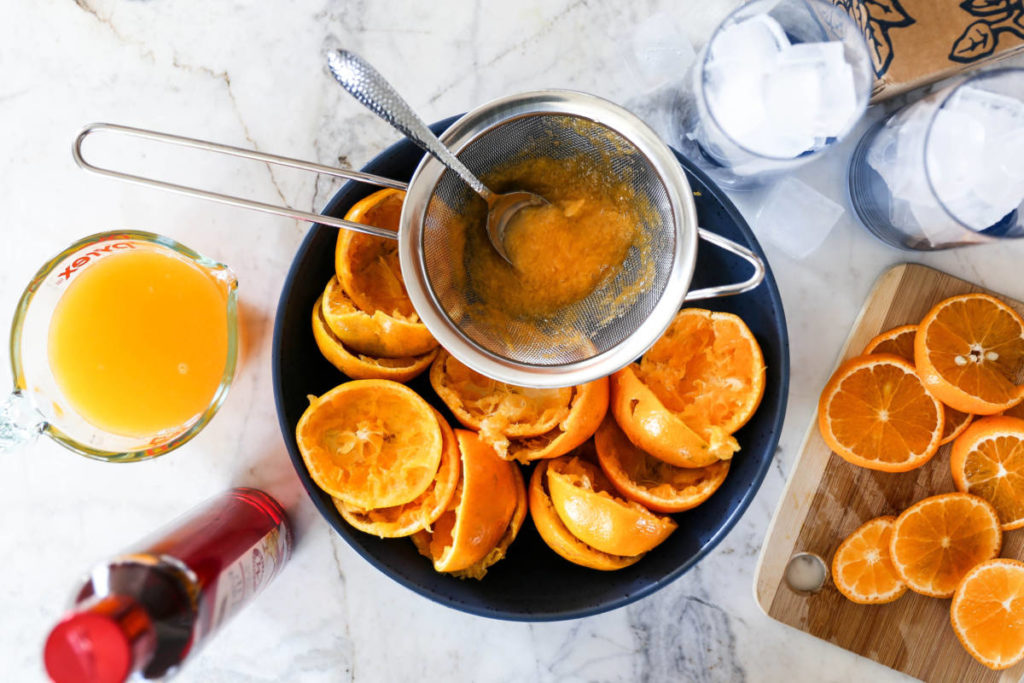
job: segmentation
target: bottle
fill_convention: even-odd
[[[265,492],[250,488],[235,488],[213,498],[134,547],[93,569],[75,595],[73,608],[52,630],[44,647],[44,662],[54,683],[119,683],[131,676],[144,679],[162,678],[172,673],[222,625],[273,579],[291,554],[292,536],[288,520],[280,504]]]

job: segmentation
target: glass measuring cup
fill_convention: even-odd
[[[95,234],[75,242],[42,266],[27,286],[16,308],[10,338],[10,351],[14,382],[13,392],[0,407],[0,450],[10,450],[33,439],[38,434],[44,434],[70,450],[85,456],[106,461],[129,462],[155,457],[181,446],[197,434],[211,419],[225,399],[234,375],[239,349],[237,310],[237,279],[227,266],[207,258],[167,237],[140,231],[120,231]],[[131,430],[124,432],[101,426],[85,417],[88,396],[80,392],[73,403],[65,389],[71,384],[57,379],[51,345],[52,322],[65,294],[91,269],[94,282],[97,276],[96,264],[107,263],[128,252],[169,257],[176,273],[201,273],[210,281],[199,278],[191,281],[214,285],[207,301],[222,302],[226,324],[226,352],[223,368],[208,404],[172,426],[142,432]],[[165,387],[152,386],[152,396],[159,396]],[[110,387],[97,384],[95,392],[110,391]],[[146,343],[144,330],[132,330]],[[184,374],[191,370],[182,363],[178,371]],[[105,266],[105,276],[109,276],[112,268]],[[216,378],[216,367],[208,373]],[[111,308],[119,303],[111,300]]]

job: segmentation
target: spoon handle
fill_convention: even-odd
[[[463,179],[473,190],[487,201],[491,202],[492,194],[459,159],[444,146],[423,121],[383,76],[370,65],[358,56],[345,50],[329,50],[327,56],[329,69],[339,84],[357,100],[381,118],[385,120]]]

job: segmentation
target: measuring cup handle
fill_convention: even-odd
[[[688,292],[683,300],[687,302],[740,294],[751,290],[760,285],[765,275],[765,264],[753,251],[739,244],[703,228],[698,228],[698,236],[702,239],[743,259],[752,265],[755,270],[749,279],[738,283],[708,287]]]
[[[152,187],[233,206],[364,233],[395,240],[398,235],[393,231],[279,205],[271,204],[168,182],[94,165],[85,159],[82,150],[83,143],[86,138],[98,132],[117,134],[264,162],[269,165],[276,165],[333,176],[393,189],[405,190],[408,184],[383,177],[319,164],[171,134],[108,123],[94,123],[83,127],[73,143],[72,154],[77,164],[87,171],[128,182]]]

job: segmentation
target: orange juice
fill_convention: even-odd
[[[229,340],[226,288],[194,263],[159,250],[141,247],[106,254],[76,276],[58,301],[49,326],[48,353],[53,376],[71,407],[90,423],[106,432],[135,437],[154,435],[185,425],[208,408],[225,373]]]

